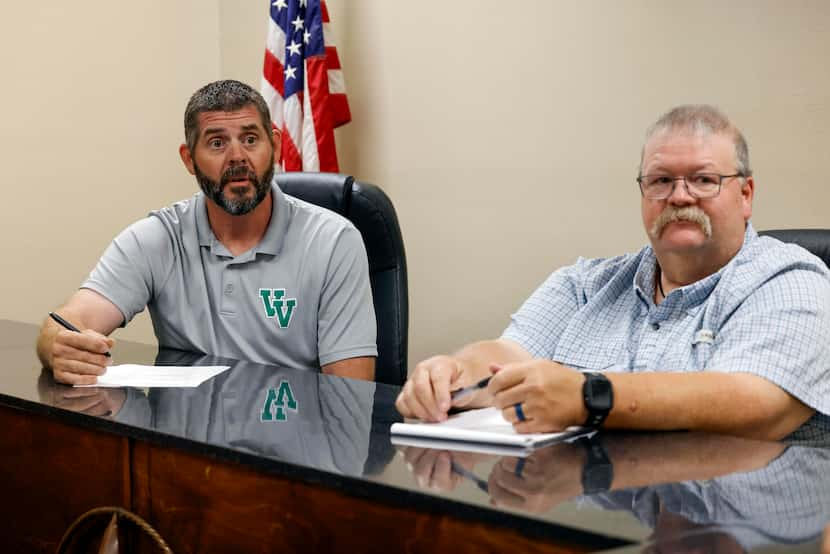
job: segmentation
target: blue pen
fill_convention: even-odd
[[[451,392],[451,400],[454,401],[467,395],[487,387],[492,377],[492,375],[483,379],[472,385],[465,387],[461,388]]]
[[[57,314],[53,312],[49,312],[49,316],[56,322],[67,330],[80,333],[81,331],[71,323],[66,320]],[[103,354],[107,357],[111,357],[111,355],[108,351]]]

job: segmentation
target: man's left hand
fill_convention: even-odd
[[[512,423],[517,432],[523,433],[538,432],[558,432],[574,425],[581,425],[586,421],[588,414],[582,398],[583,375],[579,372],[555,362],[544,360],[531,361],[508,364],[498,369],[488,385],[488,392],[494,396],[493,405],[502,411],[504,418]],[[516,404],[520,404],[525,421],[519,421]]]

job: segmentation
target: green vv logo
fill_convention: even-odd
[[[288,328],[290,324],[297,301],[295,298],[285,298],[285,289],[274,289],[260,288],[259,292],[265,311],[266,316],[272,319],[276,317],[279,328]]]
[[[260,418],[261,422],[272,421],[287,421],[286,409],[297,412],[298,408],[298,403],[295,398],[289,382],[286,380],[282,380],[278,387],[273,387],[268,390]]]

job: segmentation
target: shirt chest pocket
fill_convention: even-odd
[[[627,371],[629,364],[629,354],[626,344],[620,341],[614,341],[601,344],[586,345],[577,348],[570,345],[566,345],[557,349],[554,360],[568,367],[580,370],[616,372],[614,371]]]

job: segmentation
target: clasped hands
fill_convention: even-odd
[[[475,383],[483,376],[473,374],[461,360],[450,356],[435,356],[418,364],[396,400],[396,408],[405,417],[412,417],[427,421],[444,421],[451,407],[462,408],[482,407],[491,405],[501,410],[504,418],[513,424],[516,431],[521,433],[561,431],[572,425],[583,425],[588,415],[582,399],[582,386],[585,379],[580,372],[549,360],[533,360],[489,366],[493,375],[487,387],[478,392],[452,401],[450,392]],[[520,405],[525,420],[521,422],[516,405]]]

